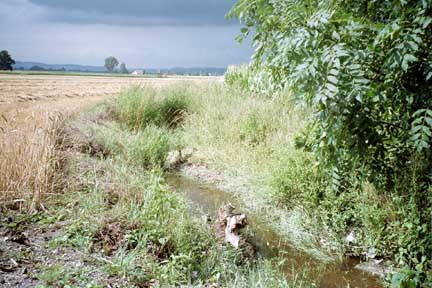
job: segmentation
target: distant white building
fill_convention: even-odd
[[[144,75],[144,70],[136,70],[131,73],[133,75]]]

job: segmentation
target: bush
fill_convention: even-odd
[[[114,156],[123,158],[130,164],[148,168],[157,167],[162,167],[169,151],[177,147],[177,144],[173,136],[167,128],[162,127],[158,127],[152,124],[133,133],[122,130],[120,126],[113,123],[104,126],[98,125],[85,128],[81,126],[81,130],[88,129],[92,132],[88,132],[94,134],[94,138],[107,150]]]
[[[262,143],[266,140],[267,136],[271,129],[270,124],[272,123],[267,123],[266,119],[260,113],[258,110],[252,110],[247,113],[241,124],[240,131],[240,139],[252,145],[257,145]]]
[[[146,167],[156,167],[154,166],[162,167],[169,151],[170,151],[170,137],[167,131],[158,127],[151,125],[153,126],[147,126],[145,129],[130,137],[125,150],[125,158],[131,162],[140,164]]]

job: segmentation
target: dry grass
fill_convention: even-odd
[[[58,160],[56,156],[56,148],[63,121],[63,117],[61,113],[51,114],[47,112],[42,115],[34,114],[27,118],[24,125],[14,119],[8,119],[3,115],[0,122],[0,205],[4,205],[32,210],[43,208],[43,200],[52,195],[55,191],[55,177]]]

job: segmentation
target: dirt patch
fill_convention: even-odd
[[[103,145],[97,141],[93,135],[87,134],[81,130],[74,127],[68,126],[63,130],[63,134],[61,138],[62,143],[61,145],[63,149],[67,149],[77,151],[82,153],[87,154],[93,157],[100,157],[105,158],[110,155],[110,151]]]
[[[8,216],[2,213],[1,217],[7,221],[0,221],[0,287],[35,287],[44,283],[56,287],[62,287],[66,285],[72,285],[81,286],[90,283],[97,283],[107,287],[122,287],[127,284],[124,279],[114,278],[103,271],[100,259],[104,257],[97,254],[90,255],[73,248],[65,246],[55,246],[51,247],[51,241],[64,235],[63,228],[67,226],[68,222],[60,222],[46,226],[35,223],[28,223],[21,221],[16,221],[13,216]],[[116,229],[112,227],[105,231],[106,232],[111,228],[111,236]]]
[[[96,247],[100,247],[104,252],[106,254],[110,256],[127,242],[125,237],[124,230],[119,223],[113,222],[111,223],[107,223],[103,225],[100,231],[95,235],[93,240]]]

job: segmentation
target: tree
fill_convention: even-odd
[[[0,51],[0,70],[8,70],[12,71],[13,70],[13,66],[11,65],[15,64],[15,62],[11,57],[8,52],[9,51],[4,50],[2,51]]]
[[[301,140],[302,146],[314,151],[333,185],[333,191],[341,200],[354,190],[359,183],[372,183],[385,200],[401,198],[412,209],[403,211],[411,211],[398,218],[389,218],[395,227],[408,219],[415,219],[405,227],[416,227],[409,230],[400,227],[392,229],[385,221],[380,222],[381,231],[401,231],[395,235],[382,233],[376,239],[399,242],[400,247],[394,246],[399,265],[411,267],[416,273],[412,281],[425,281],[432,269],[432,245],[430,216],[432,211],[432,65],[432,1],[384,0],[380,1],[358,0],[239,0],[230,13],[231,17],[238,17],[245,26],[241,30],[240,41],[251,35],[255,46],[254,67],[262,77],[256,77],[258,88],[268,86],[271,95],[278,95],[273,91],[288,90],[300,104],[309,106],[313,112],[311,121]],[[349,211],[355,201],[345,201],[341,213]],[[364,220],[352,220],[350,215],[347,226]]]
[[[118,61],[115,57],[111,56],[105,59],[105,63],[104,67],[110,72],[113,72],[116,66],[118,66],[119,62]]]
[[[129,72],[126,67],[125,63],[121,63],[120,67],[119,70],[120,68],[120,73],[125,74],[129,73]]]

